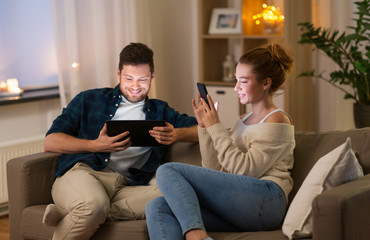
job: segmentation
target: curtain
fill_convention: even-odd
[[[137,10],[135,0],[77,0],[51,0],[58,71],[59,83],[62,107],[65,107],[74,96],[84,90],[105,87],[114,87],[118,82],[116,73],[119,59],[119,54],[123,47],[129,43],[137,41]],[[71,64],[76,63],[74,67]]]
[[[320,79],[313,79],[314,91],[315,126],[315,130],[319,131],[342,130],[355,128],[353,114],[353,101],[347,99],[345,101],[343,92],[335,88],[330,84]],[[355,21],[351,20],[355,17],[354,12],[358,11],[355,3],[354,5],[355,0],[348,0],[339,2],[335,0],[315,0],[313,3],[312,19],[315,26],[320,26],[326,28],[336,29],[341,32],[345,31],[349,33],[354,31],[348,29],[348,26],[355,26]],[[337,65],[322,52],[315,51],[313,54],[313,67],[318,73],[322,73],[326,78],[330,78],[329,74],[337,68]],[[352,89],[348,87],[348,91],[352,92]]]

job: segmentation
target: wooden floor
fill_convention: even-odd
[[[9,240],[9,225],[8,216],[4,216],[0,217],[0,240]]]

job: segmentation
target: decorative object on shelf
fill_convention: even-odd
[[[223,81],[230,82],[234,81],[235,79],[234,74],[236,66],[236,62],[234,60],[232,55],[230,54],[229,54],[225,56],[227,57],[223,63]]]
[[[241,13],[240,9],[224,8],[215,8],[214,10],[213,8],[211,20],[209,28],[209,34],[240,34],[241,32]]]
[[[314,45],[315,49],[321,50],[338,65],[338,68],[329,74],[329,78],[324,76],[322,73],[317,74],[314,70],[302,73],[299,76],[315,77],[323,80],[331,84],[338,89],[345,93],[344,98],[354,100],[354,114],[355,126],[358,128],[370,126],[370,81],[369,77],[370,73],[370,38],[369,34],[370,30],[370,0],[363,0],[354,3],[357,5],[356,18],[354,18],[356,25],[350,28],[353,33],[341,33],[337,30],[330,30],[319,27],[314,27],[312,23],[307,22],[298,24],[303,30],[299,43],[304,44],[308,43]]]
[[[280,12],[280,8],[271,5],[271,6],[264,4],[261,6],[263,7],[263,11],[262,12],[255,15],[253,15],[253,21],[254,19],[256,25],[260,25],[262,20],[262,22],[265,35],[266,34],[281,34],[284,20],[284,16]]]
[[[7,82],[1,81],[0,84],[0,97],[4,97],[17,96],[24,92],[23,91],[23,90],[18,87],[18,80],[15,78],[11,78],[13,79],[8,79]]]

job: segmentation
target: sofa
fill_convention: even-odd
[[[370,128],[364,128],[341,131],[319,132],[296,132],[296,147],[294,151],[295,164],[292,173],[294,187],[289,197],[291,201],[312,167],[319,158],[341,144],[350,136],[352,143],[352,147],[364,171],[364,176],[353,181],[340,185],[322,193],[315,198],[312,203],[313,229],[313,235],[311,239],[320,240],[353,240],[368,239],[370,232]],[[53,182],[55,165],[60,154],[45,152],[12,159],[7,162],[7,176],[9,195],[9,216],[10,240],[31,239],[51,239],[54,229],[43,225],[41,221],[46,205],[52,202],[50,191]],[[128,240],[134,240],[149,239],[145,220],[138,220],[134,221],[127,221],[107,222],[102,225],[91,239]],[[175,143],[170,148],[165,158],[165,162],[174,161],[200,165],[200,154],[198,144],[190,143]],[[209,235],[216,240],[283,240],[287,239],[280,229],[275,231],[255,232],[213,232]]]

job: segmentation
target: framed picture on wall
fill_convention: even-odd
[[[241,32],[241,13],[240,9],[224,8],[215,8],[214,10],[213,8],[209,29],[209,34],[240,34]]]

